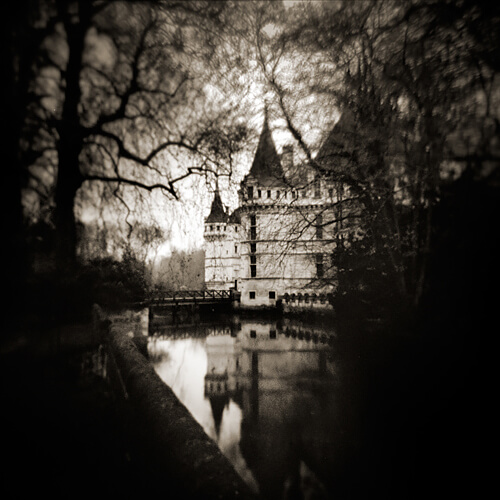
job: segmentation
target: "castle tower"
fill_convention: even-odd
[[[206,337],[207,365],[207,370],[204,381],[205,389],[204,391],[205,397],[209,399],[211,407],[215,430],[218,438],[223,418],[224,409],[229,405],[230,399],[237,400],[240,389],[239,383],[241,350],[240,344],[236,338],[229,335],[221,335],[213,334]]]
[[[218,290],[229,290],[237,285],[241,247],[239,240],[239,218],[234,214],[228,215],[222,202],[218,188],[217,188],[214,194],[210,213],[205,222],[204,234],[205,244],[205,285],[207,289]]]

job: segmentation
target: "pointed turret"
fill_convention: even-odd
[[[349,153],[356,144],[357,135],[356,134],[357,130],[355,117],[351,110],[345,109],[342,113],[338,121],[323,142],[316,157],[316,162],[326,171],[333,172],[344,167],[350,158]]]
[[[221,199],[218,188],[216,188],[215,194],[213,199],[210,213],[205,221],[208,223],[223,223],[227,222],[228,217]]]
[[[210,396],[210,404],[211,406],[215,429],[217,437],[221,436],[220,435],[220,431],[222,422],[223,413],[225,408],[229,403],[229,398],[225,393],[220,395],[214,395]]]
[[[269,126],[268,112],[266,105],[264,122],[258,145],[252,165],[247,178],[253,178],[261,185],[266,186],[281,185],[284,181],[284,175],[280,159],[275,146]]]

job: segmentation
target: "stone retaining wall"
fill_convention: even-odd
[[[105,326],[108,352],[113,361],[112,365],[118,370],[129,415],[126,420],[131,440],[133,458],[137,466],[137,471],[144,483],[145,493],[163,494],[165,498],[200,499],[255,499],[256,497],[236,472],[231,464],[166,384],[161,379],[145,356],[140,353],[136,343],[120,328],[113,328],[113,322],[101,318],[98,323]]]

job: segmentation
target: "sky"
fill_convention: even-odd
[[[127,222],[134,223],[143,219],[147,206],[152,207],[150,215],[144,218],[146,224],[150,216],[164,229],[168,237],[159,250],[159,256],[168,256],[173,251],[194,251],[203,247],[204,218],[209,214],[215,184],[207,185],[198,176],[179,182],[180,202],[157,191],[147,195],[150,199],[141,206],[132,197],[127,202],[131,208],[129,214],[125,208],[115,204],[106,205],[98,188],[81,196],[76,205],[77,219],[89,225],[103,218],[110,227],[123,225]],[[253,132],[252,140],[246,151],[240,154],[236,160],[234,174],[230,180],[220,178],[219,185],[223,202],[230,212],[237,207],[239,184],[249,170],[257,145],[264,118],[265,102],[272,103],[273,97],[265,88],[258,74],[258,65],[254,64],[255,74],[249,73],[242,75],[245,94],[227,93],[228,86],[219,87],[207,85],[203,90],[208,94],[213,93],[214,101],[229,106],[236,102],[244,112],[241,117]],[[84,62],[105,73],[113,72],[119,54],[110,39],[93,28],[87,34]],[[60,75],[53,67],[40,72],[40,88],[48,95],[43,99],[46,110],[58,117],[62,100],[58,90]],[[282,151],[283,146],[292,142],[292,138],[283,119],[279,117],[279,111],[271,105],[270,124],[278,153]],[[60,61],[62,67],[68,56],[64,38],[57,34],[46,41],[52,59]],[[81,83],[84,100],[95,91],[84,73]],[[85,167],[91,169],[95,166],[97,172],[112,168],[102,158],[100,165],[94,161]],[[163,161],[168,162],[165,172],[176,170],[175,159],[165,157]],[[150,151],[153,141],[152,135],[133,137],[148,144]],[[302,130],[306,136],[314,134],[314,130],[306,125]],[[281,76],[285,78],[292,65],[282,67]],[[122,175],[129,173],[126,166],[121,162]],[[175,124],[179,122],[179,115],[170,120]],[[285,8],[297,2],[285,1]],[[45,171],[55,173],[44,165]],[[266,29],[274,29],[271,23]],[[307,137],[313,141],[315,137]]]

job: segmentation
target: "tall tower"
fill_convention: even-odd
[[[228,290],[237,286],[237,282],[239,274],[241,246],[239,242],[240,230],[239,218],[234,214],[228,215],[220,197],[219,189],[217,188],[214,195],[210,213],[205,222],[204,234],[205,244],[205,284],[206,288],[216,290]]]

